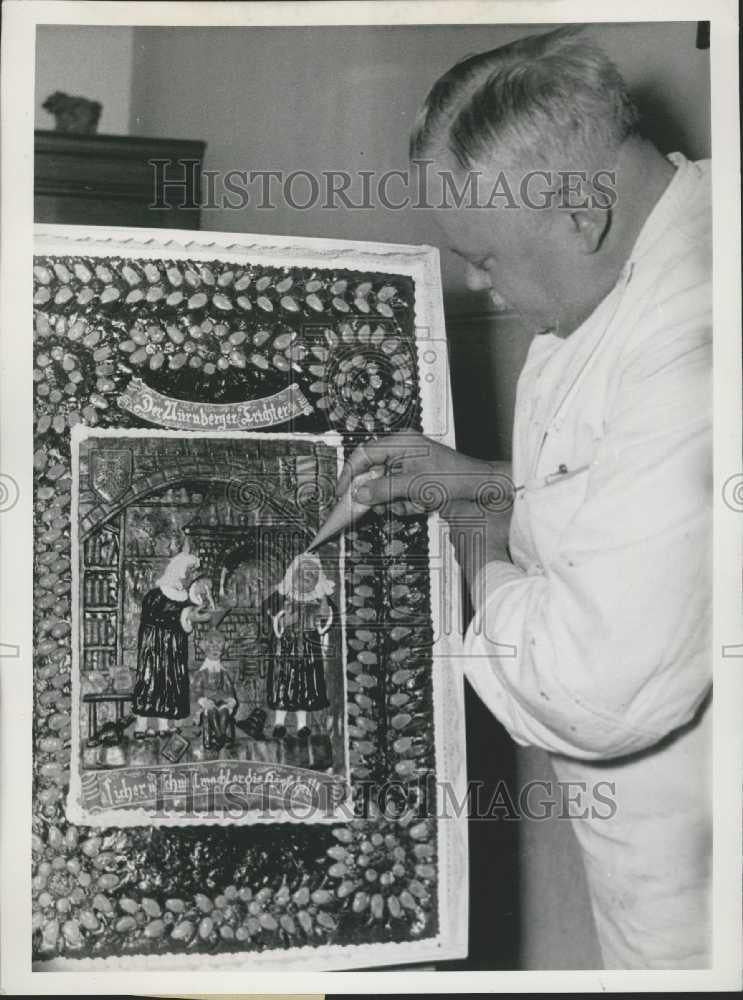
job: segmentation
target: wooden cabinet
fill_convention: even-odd
[[[200,224],[200,179],[205,143],[196,141],[161,139],[105,135],[85,135],[37,130],[35,134],[35,173],[34,206],[35,222],[84,225],[160,227],[198,230]]]

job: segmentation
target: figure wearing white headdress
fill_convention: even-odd
[[[143,597],[138,638],[137,674],[133,690],[133,712],[138,716],[134,735],[139,739],[144,738],[148,720],[155,722],[161,734],[168,733],[167,720],[185,719],[190,713],[188,661],[188,637],[192,630],[194,621],[205,620],[209,612],[199,610],[189,597],[187,582],[199,565],[199,558],[190,553],[187,541],[182,550],[171,559],[155,587]]]
[[[329,704],[325,678],[325,664],[334,616],[334,609],[329,597],[334,591],[334,584],[326,575],[319,558],[315,554],[305,553],[293,561],[276,591],[284,599],[272,617],[274,641],[267,679],[267,704],[275,713],[274,737],[281,738],[287,733],[284,725],[287,712],[296,712],[299,739],[306,739],[310,732],[307,722],[307,713],[327,708]]]

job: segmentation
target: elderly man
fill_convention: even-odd
[[[465,259],[471,288],[486,288],[516,311],[533,338],[518,385],[513,446],[512,510],[488,516],[484,566],[461,557],[476,612],[465,637],[468,680],[517,742],[549,750],[558,779],[588,791],[600,781],[613,783],[615,809],[590,812],[585,800],[573,804],[573,826],[583,852],[595,919],[606,968],[690,968],[709,964],[708,894],[711,856],[710,788],[711,216],[709,163],[690,163],[679,152],[666,157],[636,131],[636,113],[621,76],[603,53],[573,29],[561,29],[499,48],[459,63],[435,84],[419,116],[412,142],[413,159],[427,158],[457,182],[458,191],[474,175],[479,189],[522,193],[517,209],[493,198],[487,209],[465,205],[436,211],[448,246]],[[445,516],[473,509],[478,486],[511,470],[498,463],[480,463],[421,436],[402,433],[357,449],[338,482],[363,504],[414,500],[407,488],[421,471],[437,470],[451,497]],[[353,485],[355,476],[382,465],[388,475]]]

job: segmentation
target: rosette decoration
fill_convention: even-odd
[[[35,403],[33,955],[38,959],[168,953],[232,953],[347,943],[409,941],[436,933],[437,885],[431,671],[431,622],[425,519],[372,516],[347,537],[347,721],[356,818],[339,825],[253,827],[250,832],[231,827],[92,829],[67,822],[64,805],[69,783],[71,732],[71,477],[69,432],[77,423],[121,428],[150,426],[118,404],[132,377],[175,399],[224,402],[265,397],[295,382],[312,406],[312,414],[297,419],[294,429],[310,432],[340,431],[347,451],[361,441],[405,426],[420,429],[412,281],[406,277],[198,260],[75,256],[36,258],[34,269],[34,369]]]
[[[350,272],[331,272],[185,261],[150,261],[38,258],[34,268],[36,354],[34,372],[38,430],[62,435],[79,421],[93,425],[102,421],[102,414],[135,374],[151,387],[177,398],[226,402],[269,394],[294,381],[323,412],[333,429],[379,433],[404,424],[412,400],[415,357],[412,341],[412,299],[409,279],[365,279]]]

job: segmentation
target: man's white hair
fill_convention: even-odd
[[[413,161],[448,150],[465,171],[489,165],[543,166],[558,170],[577,164],[587,169],[616,150],[626,137],[637,130],[638,113],[620,73],[601,49],[583,37],[583,26],[568,26],[543,34],[530,36],[459,62],[435,83],[417,118],[409,145]]]

